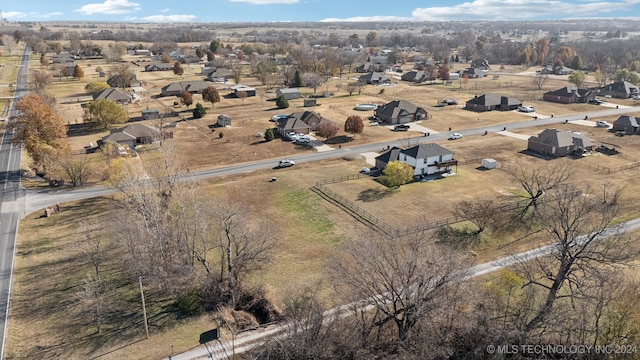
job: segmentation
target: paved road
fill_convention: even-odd
[[[193,349],[180,354],[173,355],[163,360],[196,360],[213,359],[218,360],[229,359],[233,353],[238,354],[248,351],[261,344],[269,338],[276,336],[286,330],[286,324],[281,325],[275,325],[256,331],[248,331],[237,336],[233,341],[229,340],[222,340],[199,346]],[[489,262],[473,266],[465,270],[463,279],[468,280],[497,271],[506,267],[512,266],[525,261],[529,261],[537,258],[551,254],[556,248],[555,244],[550,244],[534,249],[505,257]],[[352,304],[348,304],[328,310],[324,314],[325,318],[349,316],[349,309],[352,309]],[[612,229],[610,235],[622,231],[629,231],[640,229],[640,217],[618,225],[621,227]],[[370,302],[365,301],[361,301],[362,304],[370,304]]]
[[[4,351],[5,337],[13,267],[13,263],[18,222],[22,215],[24,206],[23,202],[24,198],[20,185],[20,170],[21,144],[11,143],[12,132],[5,131],[1,139],[0,152],[0,329],[2,336],[2,345],[0,349],[0,359],[4,359]],[[9,111],[9,117],[15,115],[15,105],[18,100],[27,93],[27,82],[29,50],[25,48],[17,76],[15,96]]]

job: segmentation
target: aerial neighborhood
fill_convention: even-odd
[[[640,59],[637,51],[640,21],[630,19],[620,30],[598,19],[583,25],[572,21],[340,22],[206,23],[0,22],[0,68],[3,141],[0,145],[5,191],[0,192],[2,222],[13,220],[15,247],[0,253],[15,254],[5,271],[12,287],[6,300],[5,359],[59,358],[154,359],[225,357],[260,359],[406,359],[493,358],[496,344],[619,345],[631,350],[640,344],[640,312],[637,274],[632,270],[640,252],[636,222],[640,192],[636,179],[640,163]]]

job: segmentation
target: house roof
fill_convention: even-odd
[[[372,72],[365,75],[360,76],[360,80],[361,79],[369,81],[384,81],[389,79],[382,73],[378,72]]]
[[[184,91],[193,92],[197,92],[202,90],[208,87],[207,83],[201,80],[197,81],[186,81],[174,82],[169,84],[162,88],[162,92]]]
[[[173,69],[173,65],[166,63],[153,63],[145,66],[145,70],[148,69],[154,68],[155,67],[159,69],[161,69],[168,70]]]
[[[615,82],[611,84],[598,88],[603,91],[608,91],[621,93],[632,94],[637,94],[639,90],[637,86],[632,83],[625,81]]]
[[[125,127],[112,130],[110,134],[102,138],[102,142],[111,141],[115,142],[136,140],[137,138],[152,137],[156,136],[160,132],[158,130],[152,127],[142,124],[133,124]]]
[[[401,79],[407,81],[413,81],[417,79],[421,79],[425,77],[426,77],[425,71],[419,70],[413,70],[406,73],[401,76]]]
[[[112,87],[125,87],[126,83],[124,80],[122,75],[117,75],[110,77],[107,81],[108,85]],[[129,86],[133,83],[137,82],[137,78],[135,74],[129,74],[128,77]]]
[[[486,106],[509,105],[518,105],[523,103],[518,99],[499,95],[497,94],[489,93],[479,96],[477,96],[467,101],[468,103]]]
[[[480,68],[489,69],[490,67],[489,63],[487,59],[479,58],[481,59],[476,59],[471,62],[470,67],[473,68]]]
[[[431,157],[443,155],[452,155],[454,153],[440,145],[433,143],[429,143],[427,144],[421,144],[402,151],[402,153],[417,159],[421,158],[424,159]]]
[[[128,93],[116,88],[107,88],[93,96],[94,100],[106,99],[118,102],[124,101],[128,102],[132,100],[132,96]]]
[[[528,140],[538,143],[550,145],[558,148],[576,145],[578,146],[585,147],[594,146],[594,141],[581,133],[580,133],[552,128],[543,130],[538,136],[533,136]]]
[[[379,160],[385,163],[387,163],[398,160],[400,152],[403,150],[397,147],[392,147],[391,149],[376,157],[375,160]]]
[[[281,119],[278,122],[278,128],[285,130],[297,129],[304,128],[310,128],[310,127],[306,122],[301,119],[297,117],[294,117],[293,114],[287,118]]]
[[[640,123],[639,119],[633,116],[623,115],[622,114],[619,118],[614,121],[615,126],[616,125],[628,125],[634,127],[638,127]]]
[[[414,104],[408,101],[404,100],[395,100],[383,105],[378,107],[376,111],[376,116],[379,116],[389,118],[397,118],[404,115],[409,114],[416,114],[421,108]]]
[[[282,94],[295,94],[299,93],[299,89],[295,88],[281,88],[283,89],[278,89],[277,92],[279,92]]]
[[[574,85],[571,85],[554,91],[552,91],[547,92],[543,95],[549,95],[565,97],[570,96],[574,93],[580,97],[588,96],[592,91],[591,89],[587,88],[578,88]]]

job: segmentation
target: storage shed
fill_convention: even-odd
[[[288,100],[299,99],[301,96],[299,90],[296,88],[284,88],[276,91],[276,96],[278,97],[283,96]]]
[[[316,99],[304,99],[304,107],[308,107],[317,106]]]
[[[222,115],[222,114],[217,117],[217,125],[222,127],[231,125],[231,118],[225,115]]]
[[[484,158],[486,159],[482,159],[482,167],[486,169],[495,169],[497,166],[497,161],[494,159],[488,158]]]

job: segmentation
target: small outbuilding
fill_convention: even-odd
[[[219,115],[218,115],[216,124],[221,127],[230,126],[231,124],[231,118],[225,115],[221,115],[223,114]]]
[[[317,106],[316,99],[304,99],[304,107],[310,107]]]
[[[482,167],[486,169],[495,169],[497,166],[497,161],[494,159],[488,158],[484,158],[486,159],[482,159]]]
[[[143,120],[156,119],[160,117],[159,110],[157,109],[147,109],[141,111],[142,117]]]
[[[281,89],[276,90],[276,97],[284,96],[287,100],[299,99],[301,96],[299,89],[295,88],[285,88]]]

